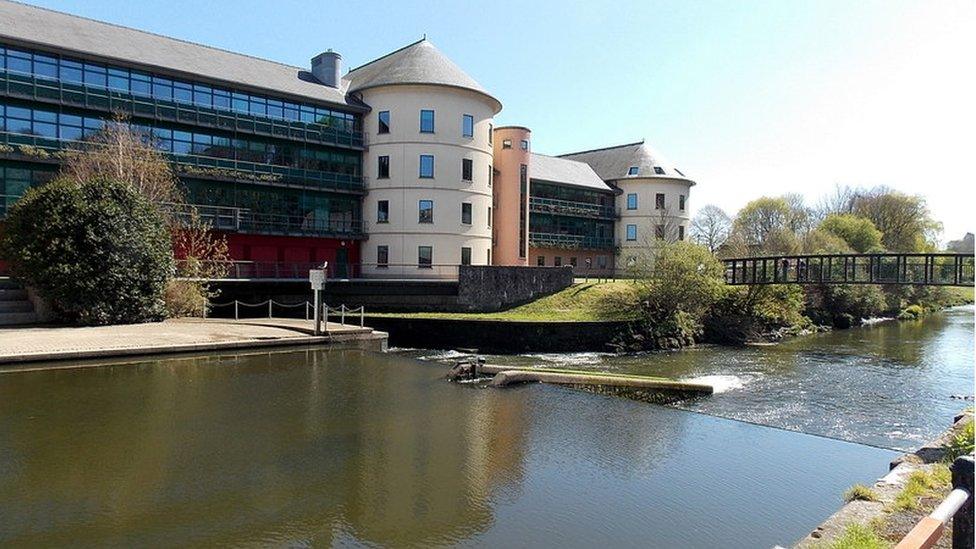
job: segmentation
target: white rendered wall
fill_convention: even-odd
[[[493,102],[483,95],[466,90],[441,86],[400,86],[380,87],[363,91],[363,99],[372,109],[364,123],[369,145],[364,158],[364,171],[368,178],[368,192],[363,203],[363,218],[367,222],[369,238],[362,243],[363,273],[368,276],[443,278],[456,276],[456,265],[461,264],[461,247],[471,247],[471,265],[487,265],[493,240],[487,212],[492,205],[492,190],[489,184],[489,171],[492,165],[492,147],[489,143],[490,124],[495,113]],[[420,133],[420,110],[435,110],[435,133]],[[420,155],[434,155],[434,178],[419,178]],[[419,200],[434,200],[433,223],[419,223]],[[419,246],[432,246],[432,269],[417,268]],[[390,179],[378,179],[378,160],[379,156],[390,156]],[[377,246],[389,246],[389,268],[377,269]],[[389,200],[389,223],[377,223],[377,203],[382,200]],[[378,114],[381,110],[390,112],[390,133],[378,134]],[[473,137],[463,137],[462,120],[465,113],[474,117]],[[472,159],[472,181],[462,180],[462,158]],[[461,223],[462,202],[472,203],[471,225]]]
[[[616,206],[620,214],[620,219],[616,222],[614,230],[619,249],[619,253],[616,264],[618,274],[623,274],[627,271],[631,258],[640,258],[645,256],[657,241],[656,234],[657,225],[664,224],[667,232],[665,240],[678,240],[678,227],[683,227],[685,240],[689,239],[690,205],[690,191],[693,184],[690,180],[670,177],[635,177],[617,180],[614,183],[624,192],[616,197]],[[627,210],[627,197],[636,192],[638,201],[636,210]],[[637,229],[636,241],[627,241],[627,225],[636,225]],[[659,192],[665,194],[665,207],[662,211],[656,208],[656,196]],[[680,194],[685,196],[684,210],[679,209]]]

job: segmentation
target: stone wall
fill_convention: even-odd
[[[397,347],[436,349],[476,349],[485,353],[566,352],[611,351],[610,344],[618,334],[626,330],[628,325],[626,321],[556,322],[526,321],[471,320],[369,316],[368,312],[364,323],[368,326],[388,333],[390,345]]]
[[[509,308],[559,291],[571,285],[573,281],[573,270],[571,266],[556,267],[490,266],[459,266],[458,295],[457,303],[460,310],[488,312]]]

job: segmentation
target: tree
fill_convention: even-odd
[[[811,230],[815,223],[815,214],[813,210],[806,206],[804,196],[798,193],[787,193],[781,197],[786,202],[789,207],[789,212],[786,219],[786,226],[796,236],[801,237]]]
[[[40,187],[30,189],[9,211],[0,250],[11,263],[13,273],[37,291],[63,320],[85,324],[131,323],[158,320],[164,316],[163,294],[173,269],[170,236],[156,207],[130,185],[113,179],[95,179],[84,181],[61,178]]]
[[[854,200],[853,213],[870,220],[876,228],[882,232],[881,242],[886,249],[897,252],[921,252],[934,250],[941,230],[941,224],[934,220],[923,197],[907,195],[884,187],[877,187],[868,191],[859,192]]]
[[[762,253],[783,254],[795,252],[797,245],[795,235],[790,228],[791,207],[785,199],[780,198],[763,197],[750,202],[739,211],[733,223],[733,231],[740,235],[745,245],[754,253]]]
[[[183,197],[178,180],[165,156],[153,147],[152,136],[135,131],[123,115],[117,115],[99,131],[88,137],[76,148],[67,152],[61,175],[79,182],[108,178],[131,186],[151,202],[157,204],[182,202]]]
[[[661,245],[653,255],[653,263],[646,270],[648,277],[639,281],[643,288],[642,296],[655,310],[667,316],[674,315],[680,311],[699,318],[715,299],[723,286],[724,265],[704,246],[687,242],[674,242]]]
[[[726,242],[732,227],[732,219],[720,208],[713,205],[706,205],[698,211],[691,222],[690,229],[691,236],[694,241],[706,247],[713,253]]]
[[[819,228],[844,240],[850,248],[861,253],[881,251],[882,232],[877,229],[869,219],[851,214],[839,214],[835,213],[827,216],[820,224]]]

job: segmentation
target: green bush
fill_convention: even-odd
[[[879,500],[878,494],[871,488],[862,484],[855,484],[845,492],[843,497],[845,502],[860,501],[870,501],[874,502]]]
[[[881,316],[890,310],[885,295],[879,287],[874,285],[822,285],[808,290],[807,315],[820,324],[830,324],[839,328],[845,328],[858,324],[860,320]]]
[[[924,316],[925,310],[919,305],[915,304],[909,306],[900,312],[897,316],[898,320],[917,320]]]
[[[66,321],[87,324],[133,323],[162,319],[165,313],[163,293],[174,269],[170,236],[156,207],[129,185],[108,179],[79,182],[66,179],[60,179],[30,190],[9,211],[0,250],[11,263],[13,274],[23,280],[49,302],[53,312]]]
[[[946,452],[946,460],[951,462],[960,456],[974,453],[974,423],[971,420],[955,433],[945,448]]]
[[[769,285],[745,287],[727,285],[704,319],[704,327],[705,339],[710,342],[737,345],[758,339],[763,333],[789,327],[805,327],[811,323],[802,313],[804,306],[804,294],[801,287],[793,285]]]

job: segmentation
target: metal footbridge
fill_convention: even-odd
[[[875,254],[791,255],[724,259],[726,282],[731,285],[802,284],[862,284],[947,286],[970,287],[974,286],[974,256],[970,254],[938,253],[882,253]]]

